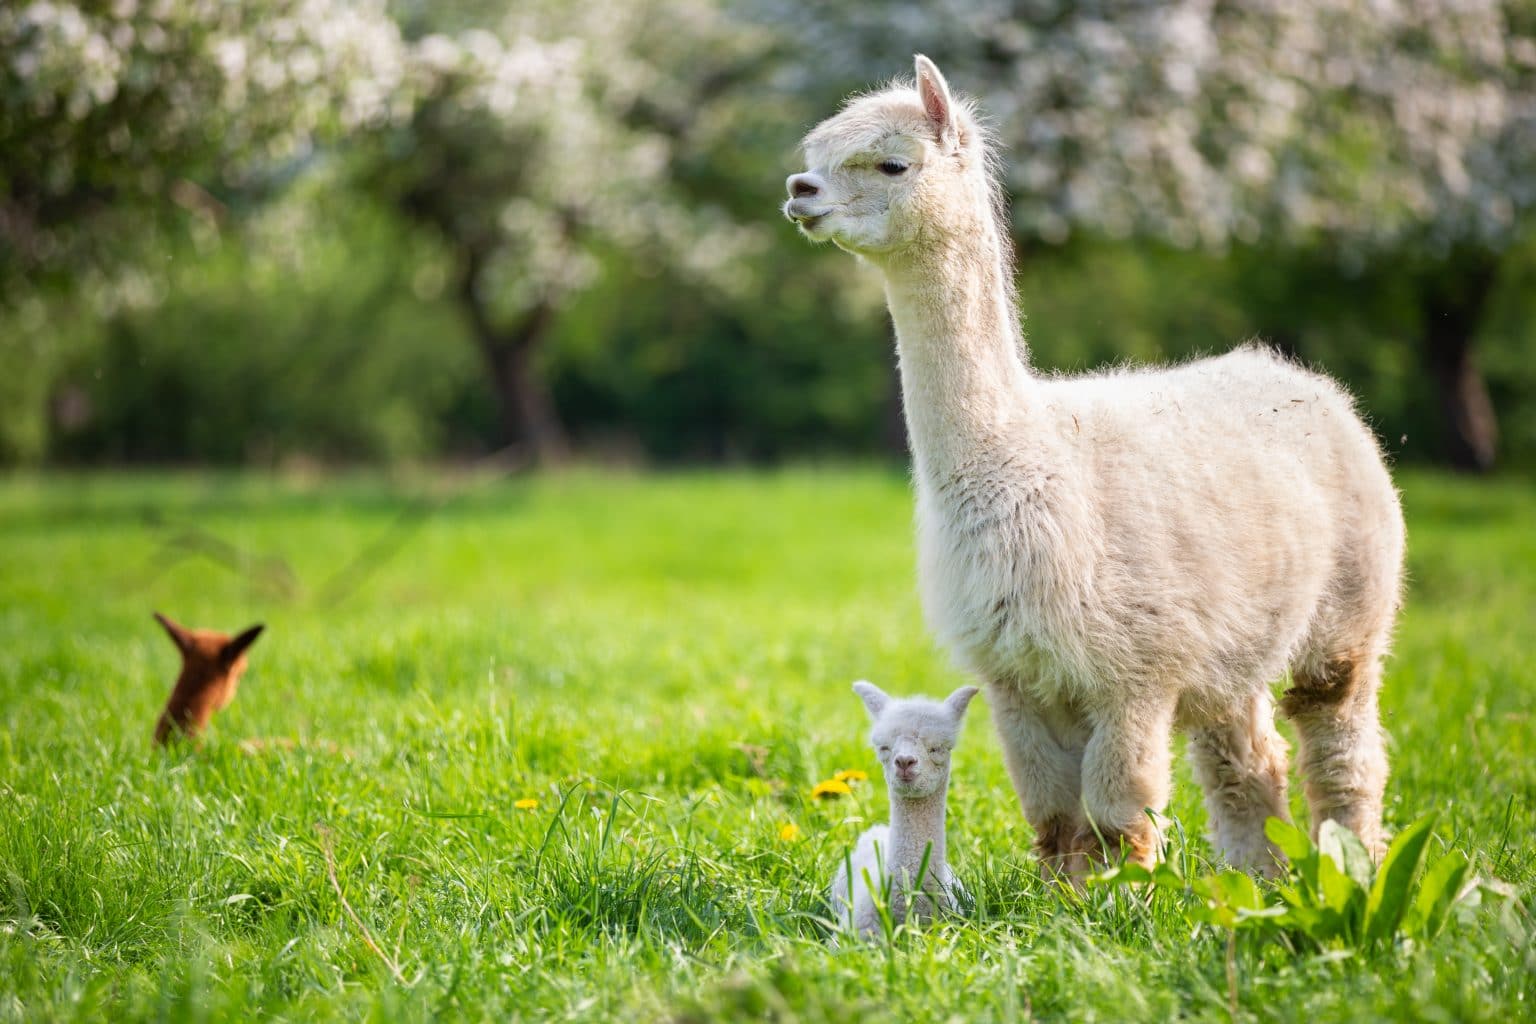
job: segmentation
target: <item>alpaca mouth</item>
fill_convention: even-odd
[[[783,206],[783,212],[786,217],[797,224],[802,230],[808,233],[816,229],[832,211],[828,208],[819,208],[805,206],[802,200],[796,199],[791,199]]]

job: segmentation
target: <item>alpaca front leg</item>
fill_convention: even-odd
[[[1159,858],[1161,836],[1147,810],[1160,814],[1167,804],[1170,781],[1170,744],[1174,705],[1171,701],[1126,706],[1095,717],[1092,734],[1085,749],[1082,766],[1083,805],[1088,817],[1088,827],[1077,837],[1087,859],[1108,862],[1123,853],[1127,859],[1150,867]]]
[[[1026,818],[1036,833],[1034,849],[1047,879],[1063,873],[1076,877],[1085,873],[1076,839],[1083,827],[1080,788],[1082,742],[1073,743],[1072,730],[1051,726],[1045,708],[1010,683],[996,683],[989,687],[989,704],[1002,746],[1005,762]]]

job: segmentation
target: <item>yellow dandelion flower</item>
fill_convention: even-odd
[[[513,802],[516,809],[528,811],[536,809],[539,805],[539,800],[532,798],[524,798]]]
[[[813,798],[820,799],[836,798],[845,795],[849,795],[853,792],[846,782],[836,779],[820,781],[812,789],[811,794]]]
[[[851,783],[863,782],[868,780],[868,773],[864,771],[855,769],[842,769],[834,773],[833,780]]]
[[[800,827],[796,824],[791,822],[783,824],[779,831],[779,840],[786,842],[793,842],[798,840],[800,836]]]

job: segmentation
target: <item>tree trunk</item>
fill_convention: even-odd
[[[1475,353],[1475,338],[1497,275],[1497,263],[1490,254],[1455,254],[1420,289],[1424,356],[1438,392],[1446,433],[1447,453],[1453,466],[1466,471],[1485,472],[1494,466],[1498,436],[1496,414]]]
[[[483,261],[472,253],[467,259],[458,293],[471,321],[473,332],[489,372],[498,408],[497,446],[520,450],[536,464],[547,465],[562,462],[569,456],[569,444],[548,388],[534,363],[554,318],[554,307],[541,302],[507,329],[494,324],[477,286]]]

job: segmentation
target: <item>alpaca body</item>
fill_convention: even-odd
[[[1292,663],[1325,661],[1335,653],[1335,630],[1363,589],[1395,593],[1403,530],[1395,493],[1371,438],[1336,385],[1253,347],[1172,369],[1037,381],[1020,402],[1031,410],[972,447],[962,465],[918,456],[915,475],[920,586],[930,626],[970,669],[986,679],[1019,686],[1037,700],[1088,707],[1144,685],[1177,695],[1180,721],[1193,724],[1218,716],[1279,678]]]
[[[1285,745],[1273,728],[1270,683],[1290,670],[1298,686],[1288,707],[1303,732],[1316,811],[1340,819],[1379,852],[1379,803],[1386,765],[1375,720],[1375,677],[1395,612],[1404,539],[1398,500],[1372,438],[1334,383],[1250,347],[1173,369],[1040,381],[1023,400],[1040,410],[975,447],[966,465],[919,458],[916,473],[920,589],[931,628],[965,665],[990,684],[1015,784],[1044,837],[1041,852],[1052,865],[1081,875],[1100,833],[1126,840],[1144,861],[1157,841],[1143,815],[1167,804],[1167,729],[1189,729],[1196,772],[1207,789],[1217,843],[1235,863],[1270,871],[1276,858],[1263,834],[1264,817],[1287,817]]]
[[[1266,816],[1286,817],[1286,747],[1275,730],[1269,684],[1289,670],[1294,684],[1281,705],[1297,726],[1314,827],[1338,819],[1379,854],[1381,797],[1387,771],[1375,697],[1399,597],[1404,532],[1399,502],[1375,441],[1338,385],[1255,346],[1180,366],[1069,377],[1037,377],[1028,366],[1012,288],[1010,249],[984,134],[929,61],[918,58],[918,89],[897,87],[855,100],[805,140],[813,171],[790,177],[787,213],[807,234],[861,254],[882,271],[898,341],[904,403],[914,458],[920,591],[934,633],[987,685],[1007,764],[1045,865],[1078,875],[1122,843],[1141,862],[1155,858],[1158,834],[1146,811],[1161,811],[1168,797],[1170,730],[1185,727],[1219,847],[1236,863],[1271,871],[1277,855],[1262,833]]]
[[[895,924],[912,917],[926,921],[939,912],[954,910],[963,890],[948,863],[945,820],[950,753],[958,737],[965,711],[977,688],[964,686],[942,703],[923,699],[894,700],[866,681],[854,684],[873,720],[872,739],[884,768],[889,792],[891,823],[866,829],[846,859],[838,867],[827,895],[839,923],[863,935],[880,932],[882,903]]]
[[[931,857],[926,882],[918,882],[918,875],[923,859],[923,849],[916,850],[916,857],[902,857],[896,850],[888,825],[878,825],[865,831],[845,862],[840,865],[827,893],[841,923],[862,934],[877,933],[882,927],[879,904],[889,894],[889,912],[894,922],[910,918],[928,921],[937,913],[954,911],[964,891],[947,863],[933,864]],[[855,880],[850,890],[849,877]]]

